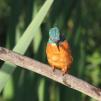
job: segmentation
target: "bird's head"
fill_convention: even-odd
[[[49,42],[52,43],[57,43],[60,39],[60,33],[58,28],[56,27],[52,28],[49,30]]]

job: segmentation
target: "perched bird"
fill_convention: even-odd
[[[67,72],[69,71],[70,67],[70,66],[72,63],[73,59],[72,57],[70,48],[68,43],[65,39],[64,35],[62,34],[60,34],[59,29],[56,27],[52,28],[49,30],[49,38],[46,48],[46,53],[48,61],[51,66],[54,72],[55,67],[56,68],[61,69],[63,74],[63,75]]]

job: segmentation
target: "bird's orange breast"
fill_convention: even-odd
[[[61,41],[58,48],[56,44],[54,44],[48,43],[46,49],[47,58],[50,65],[55,67],[56,68],[62,69],[67,68],[69,68],[70,64],[71,65],[73,58],[72,60],[71,52],[69,48],[69,46],[66,40],[62,42]]]

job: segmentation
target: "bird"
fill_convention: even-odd
[[[56,69],[60,69],[61,70],[63,75],[69,72],[71,65],[73,61],[73,58],[71,53],[70,46],[66,39],[65,40],[64,34],[60,34],[59,28],[58,27],[54,27],[50,29],[49,32],[49,37],[46,48],[46,54],[49,65],[51,66],[53,71]]]

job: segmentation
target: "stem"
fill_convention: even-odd
[[[49,68],[51,67],[47,65],[37,61],[33,59],[29,58],[25,56],[23,56],[7,49],[5,48],[0,47],[0,58],[1,60],[6,61],[12,63],[16,65],[32,71],[42,75],[51,79],[64,85],[76,90],[81,92],[99,101],[101,101],[101,89],[97,88],[86,82],[73,76],[69,74],[65,74],[63,77],[62,73],[58,70],[54,70],[56,71],[54,73],[51,68]],[[6,73],[8,72],[3,70],[2,72],[6,72]]]

